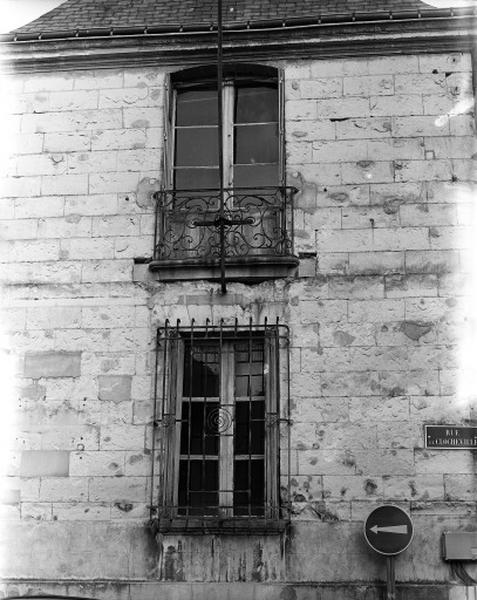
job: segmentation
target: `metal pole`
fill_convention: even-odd
[[[395,571],[394,566],[395,556],[386,556],[387,563],[386,564],[387,569],[386,594],[386,600],[396,600],[395,581]]]
[[[219,222],[220,244],[220,267],[221,289],[222,294],[226,294],[225,269],[225,241],[224,218],[224,176],[223,153],[223,99],[222,95],[223,81],[223,38],[222,15],[222,0],[217,0],[217,83],[218,105],[218,137],[219,183]]]

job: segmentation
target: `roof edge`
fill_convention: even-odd
[[[439,16],[411,18],[312,24],[238,30],[230,30],[224,38],[224,51],[229,61],[249,61],[252,56],[254,61],[280,61],[307,58],[346,58],[350,57],[440,52],[470,51],[476,45],[476,21],[474,10],[450,18],[439,10]],[[54,70],[65,71],[74,69],[119,68],[136,66],[179,65],[193,66],[214,60],[216,53],[216,32],[210,30],[190,32],[189,31],[114,35],[94,35],[62,39],[53,39],[5,41],[0,44],[0,67],[2,71],[36,73]]]
[[[425,21],[429,19],[442,19],[469,16],[477,17],[477,7],[470,6],[457,8],[428,8],[409,11],[389,11],[338,13],[322,16],[294,17],[281,20],[274,19],[270,20],[246,21],[230,24],[224,24],[223,28],[225,32],[233,32],[263,30],[288,30],[315,27],[321,27],[367,23],[377,23],[407,21]],[[209,33],[217,30],[217,26],[212,23],[200,23],[189,25],[176,24],[157,26],[116,27],[109,27],[89,29],[74,29],[62,31],[27,33],[16,31],[0,35],[0,42],[28,42],[52,40],[64,40],[82,38],[106,38],[122,36],[145,36],[175,34],[179,33],[192,34]]]

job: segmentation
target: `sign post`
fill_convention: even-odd
[[[413,525],[409,516],[405,511],[398,507],[393,505],[382,505],[371,512],[368,516],[364,524],[364,535],[367,542],[373,550],[382,555],[386,556],[387,562],[386,566],[387,578],[387,591],[386,600],[396,600],[395,583],[395,571],[394,566],[395,556],[406,550],[412,541],[413,533]]]

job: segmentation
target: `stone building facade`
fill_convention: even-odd
[[[475,388],[470,350],[473,342],[474,213],[472,185],[475,169],[472,39],[474,28],[472,11],[431,11],[422,2],[407,3],[408,15],[341,16],[298,26],[291,19],[279,28],[265,12],[260,26],[225,29],[225,65],[250,64],[276,69],[284,117],[281,123],[286,154],[277,159],[286,170],[286,185],[296,187],[286,265],[264,266],[260,250],[244,265],[225,264],[226,293],[215,272],[164,262],[154,252],[157,207],[167,174],[164,159],[170,139],[171,82],[183,69],[214,63],[214,34],[191,26],[190,33],[98,31],[95,35],[61,33],[72,0],[3,42],[3,101],[9,116],[2,127],[12,155],[3,161],[0,206],[3,362],[5,366],[1,546],[3,595],[59,594],[109,600],[187,599],[380,599],[385,579],[385,561],[367,546],[362,533],[364,518],[380,504],[395,504],[409,512],[416,528],[412,545],[396,561],[399,598],[470,600],[472,593],[441,558],[442,532],[476,529],[475,453],[470,450],[433,450],[425,447],[424,424],[475,425]],[[252,321],[260,348],[277,319],[288,332],[260,367],[269,387],[265,411],[274,403],[270,369],[281,386],[275,439],[266,429],[265,478],[283,492],[261,491],[279,507],[268,520],[252,510],[242,532],[229,504],[228,521],[206,515],[193,533],[176,513],[165,526],[160,517],[164,486],[182,487],[164,418],[175,386],[170,357],[180,363],[163,330],[179,326],[187,348],[192,329],[210,327],[213,345],[227,329],[223,348],[236,342]],[[220,396],[226,395],[228,369],[220,359]],[[173,462],[169,483],[163,479],[168,460]]]

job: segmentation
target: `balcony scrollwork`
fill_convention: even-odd
[[[156,193],[156,219],[154,253],[150,268],[158,273],[161,280],[206,278],[218,279],[217,271],[223,250],[227,279],[234,280],[266,279],[288,275],[298,262],[293,253],[293,197],[297,190],[291,187],[265,187],[261,188],[232,188],[224,190],[223,211],[220,215],[220,192],[215,189],[191,190],[166,190]]]

